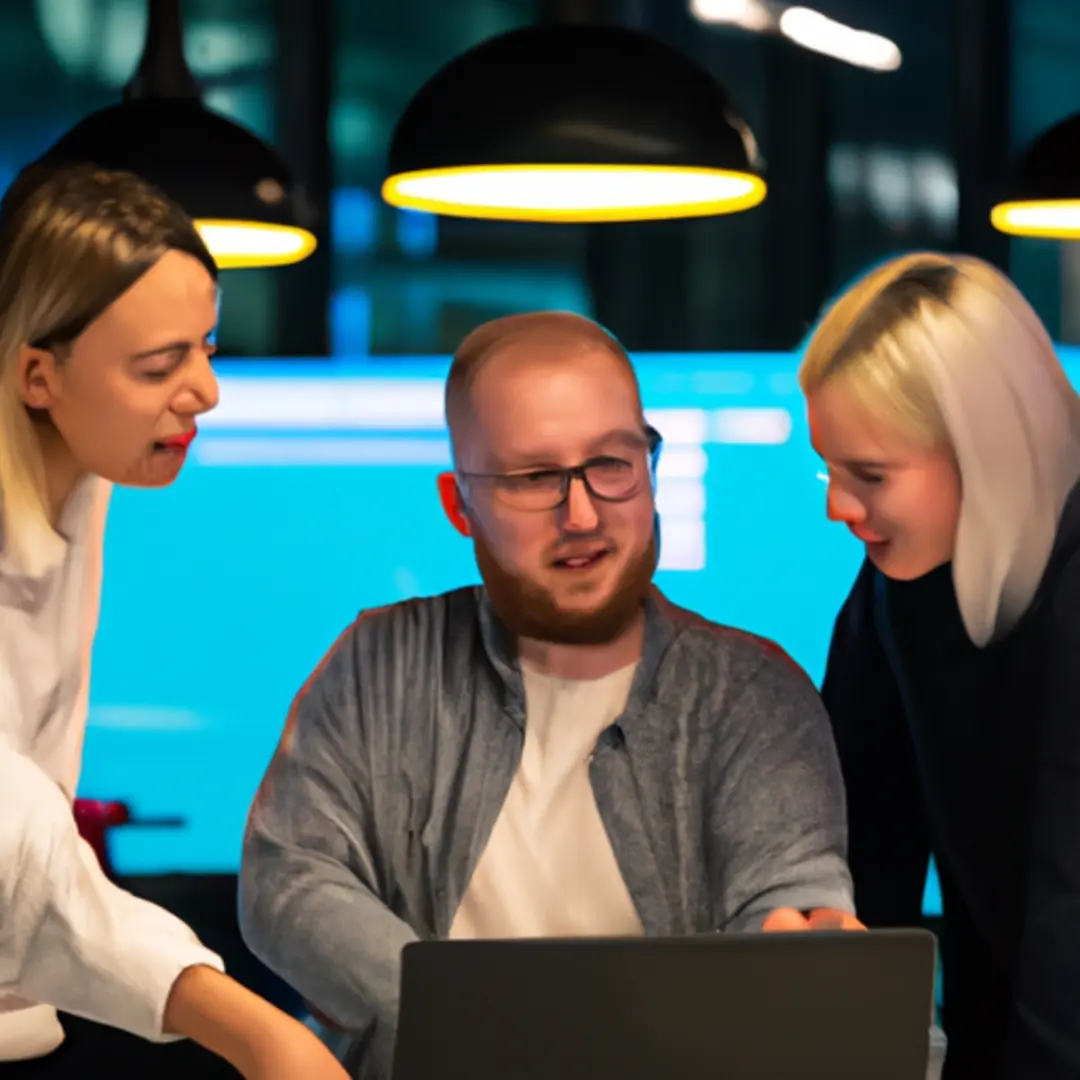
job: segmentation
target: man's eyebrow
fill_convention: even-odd
[[[563,468],[559,463],[561,455],[550,446],[545,446],[529,451],[515,451],[499,458],[499,465],[505,469],[520,469],[532,466],[539,468]],[[637,449],[648,445],[648,438],[643,430],[630,428],[620,428],[606,432],[588,443],[586,457],[616,445]]]
[[[648,445],[649,440],[645,432],[641,429],[629,428],[619,428],[610,431],[594,440],[589,444],[592,449],[597,449],[613,443],[618,443],[635,448]]]

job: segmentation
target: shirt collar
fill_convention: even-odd
[[[654,585],[645,601],[646,621],[643,648],[624,713],[620,719],[620,726],[629,726],[639,722],[644,710],[653,702],[657,689],[657,672],[676,633],[676,627],[669,613],[670,603]],[[524,726],[525,708],[524,684],[517,656],[516,639],[495,613],[482,586],[477,586],[475,590],[480,632],[485,652],[503,688],[503,704],[509,714],[519,726]]]

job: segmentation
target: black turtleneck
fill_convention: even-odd
[[[836,622],[823,691],[833,724],[848,792],[850,858],[859,913],[871,927],[918,923],[929,855],[933,853],[941,881],[945,920],[943,940],[943,1020],[950,1041],[945,1080],[1066,1080],[1080,1079],[1080,496],[1075,490],[1064,512],[1053,556],[1034,602],[1010,633],[984,648],[975,647],[964,629],[948,564],[911,583],[887,580],[867,562]]]

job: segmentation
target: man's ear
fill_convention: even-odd
[[[454,528],[463,536],[467,537],[471,536],[471,530],[464,508],[457,482],[453,472],[443,472],[438,477],[437,482],[441,505],[447,518]]]
[[[27,407],[38,410],[45,410],[52,406],[58,397],[57,374],[57,359],[51,351],[24,344],[19,349],[17,372],[20,396]]]

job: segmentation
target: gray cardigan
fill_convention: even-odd
[[[506,796],[522,751],[525,695],[512,641],[492,613],[481,589],[472,587],[363,613],[334,645],[295,700],[281,742],[254,802],[245,838],[240,887],[241,928],[250,949],[317,1008],[351,1033],[348,1064],[361,1079],[389,1076],[398,1003],[400,951],[409,940],[445,937]],[[846,856],[844,792],[826,715],[810,680],[782,651],[761,639],[708,622],[654,594],[648,603],[644,649],[625,712],[599,739],[589,768],[598,808],[647,936],[755,929],[775,907],[854,909]]]

